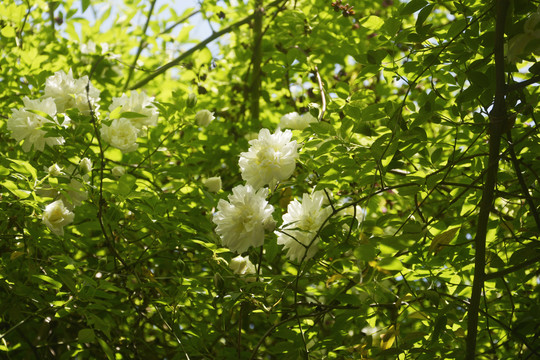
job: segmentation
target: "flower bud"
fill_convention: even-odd
[[[188,96],[188,98],[186,104],[188,108],[194,108],[197,102],[197,95],[194,93],[190,93]]]
[[[211,177],[203,181],[204,185],[205,185],[209,192],[213,192],[216,193],[220,191],[222,187],[222,182],[220,177],[216,177]]]
[[[215,118],[213,113],[207,110],[200,110],[195,116],[196,121],[199,126],[205,127],[209,125]]]
[[[112,175],[118,178],[124,175],[125,174],[125,170],[124,167],[120,166],[115,166],[112,170]]]
[[[62,174],[62,170],[56,163],[54,164],[48,168],[48,174],[51,176],[56,177],[61,175]]]
[[[88,158],[83,158],[80,163],[79,166],[79,168],[81,175],[84,175],[91,172],[92,170],[92,161]]]

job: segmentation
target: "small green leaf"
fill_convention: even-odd
[[[401,13],[401,15],[408,15],[412,14],[426,6],[428,2],[424,0],[413,0],[409,2],[402,8]]]
[[[371,30],[377,30],[381,28],[384,24],[384,20],[378,16],[370,15],[359,20],[359,24],[366,28],[370,29]]]
[[[33,277],[44,281],[52,285],[53,285],[54,288],[58,290],[59,289],[62,287],[62,283],[59,282],[46,275],[43,275],[39,274],[37,275],[33,275]]]
[[[401,262],[397,259],[393,257],[388,257],[390,258],[384,258],[377,262],[376,266],[379,268],[386,270],[393,271],[399,271],[403,269],[403,266]]]
[[[78,333],[78,341],[81,343],[92,343],[95,339],[95,334],[93,329],[89,328],[84,328],[86,329],[81,329]]]
[[[16,33],[14,28],[8,25],[8,26],[3,27],[0,33],[3,37],[10,38],[15,37]]]
[[[429,250],[430,252],[434,251],[436,252],[440,251],[443,247],[449,244],[454,238],[460,227],[456,227],[446,231],[435,236],[430,246]]]

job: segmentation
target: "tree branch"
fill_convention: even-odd
[[[507,121],[505,98],[504,40],[504,27],[507,15],[508,0],[497,0],[497,15],[495,29],[495,41],[494,52],[496,85],[493,109],[490,115],[490,135],[488,164],[481,202],[475,241],[475,262],[474,275],[471,298],[468,310],[468,322],[466,342],[466,360],[475,360],[476,348],[476,341],[478,329],[478,318],[480,301],[482,296],[481,291],[484,285],[485,277],[485,267],[486,239],[489,217],[495,198],[495,189],[498,171],[500,145],[503,129]]]
[[[253,52],[252,57],[253,73],[251,85],[251,107],[250,111],[254,128],[260,128],[260,120],[259,116],[260,112],[260,99],[261,77],[262,45],[261,47],[262,39],[262,23],[264,11],[262,0],[257,0],[255,3],[253,29]]]
[[[156,0],[152,0],[151,4],[142,33],[138,49],[131,66],[129,67],[129,71],[127,79],[124,85],[123,89],[124,93],[128,87],[129,83],[131,79],[136,65],[140,55],[144,47],[145,40],[146,36],[146,32],[149,25],[150,19],[153,12],[155,6]]]
[[[152,80],[165,72],[172,67],[176,66],[182,61],[197,51],[202,49],[210,43],[223,35],[228,33],[232,31],[236,28],[248,23],[255,17],[256,13],[254,13],[239,21],[230,25],[227,27],[219,31],[214,33],[198,44],[185,52],[170,62],[160,67],[143,79],[130,88],[132,90],[140,88],[145,85]],[[284,0],[275,0],[267,6],[272,7],[278,4]]]

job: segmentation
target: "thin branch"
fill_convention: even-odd
[[[124,85],[123,90],[125,92],[133,75],[137,62],[144,47],[146,36],[146,32],[148,28],[151,16],[153,12],[156,2],[156,0],[152,0],[150,8],[148,12],[145,24],[142,33],[138,49],[131,66],[129,67],[129,71],[127,79]]]
[[[511,84],[507,86],[506,91],[508,93],[521,89],[532,84],[540,82],[540,75],[536,75],[530,79],[520,82]]]
[[[255,3],[253,27],[253,52],[252,57],[253,73],[251,85],[251,107],[250,112],[252,119],[254,128],[260,128],[260,100],[261,78],[262,47],[262,26],[264,10],[262,0],[257,0]]]
[[[509,130],[507,134],[508,138],[509,152],[511,159],[517,178],[522,190],[524,196],[529,207],[529,210],[532,214],[537,226],[537,230],[540,231],[540,218],[536,208],[536,206],[530,194],[520,169],[519,162],[517,158],[512,140],[511,131]]]
[[[103,145],[101,139],[97,125],[97,121],[94,109],[90,100],[90,96],[89,95],[91,78],[97,66],[104,58],[102,55],[94,64],[89,74],[86,86],[87,102],[89,107],[92,125],[93,125],[95,137],[98,142],[100,157],[100,175],[99,196],[97,217],[107,246],[112,253],[115,259],[118,259],[125,268],[127,264],[117,251],[112,240],[109,237],[105,228],[103,217],[103,206],[104,202],[103,193],[103,185],[105,161]]]
[[[320,115],[318,120],[321,121],[323,120],[325,112],[326,112],[326,100],[324,92],[324,89],[321,77],[319,73],[318,68],[319,67],[315,66],[314,70],[317,80],[321,97],[322,107]]]
[[[497,180],[500,144],[503,130],[507,122],[507,114],[505,100],[504,36],[504,27],[507,16],[508,0],[497,0],[497,15],[495,29],[495,44],[494,48],[496,85],[493,109],[490,115],[490,135],[488,165],[481,202],[475,241],[475,261],[474,276],[470,304],[468,310],[468,321],[466,343],[466,360],[475,360],[478,328],[478,318],[480,301],[482,296],[481,291],[484,285],[485,275],[486,240],[489,217],[495,198],[495,188]]]
[[[213,34],[205,39],[195,46],[191,48],[173,60],[166,64],[160,67],[143,79],[130,88],[132,90],[140,88],[155,78],[166,72],[169,69],[177,65],[182,61],[190,56],[197,51],[203,49],[207,45],[213,41],[230,32],[239,27],[248,23],[254,18],[256,14],[254,13],[239,21],[230,25],[227,27]],[[268,5],[268,7],[272,7],[278,4],[284,0],[276,0]]]
[[[518,264],[502,270],[491,273],[485,274],[484,279],[486,280],[490,280],[505,276],[506,275],[520,270],[528,267],[528,266],[536,264],[540,260],[540,256],[533,258]]]

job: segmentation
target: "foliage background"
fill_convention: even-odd
[[[114,8],[102,1],[9,1],[0,3],[0,145],[3,155],[0,161],[0,352],[8,358],[137,358],[212,359],[337,358],[418,359],[505,358],[528,359],[540,357],[538,282],[539,239],[538,82],[539,71],[534,40],[511,59],[507,42],[523,32],[527,21],[536,16],[538,1],[352,1],[353,12],[329,1],[206,1],[179,14],[169,4],[130,0]],[[331,199],[332,216],[320,233],[320,248],[314,259],[300,264],[288,262],[272,233],[267,236],[263,249],[249,249],[250,258],[261,267],[258,282],[234,275],[226,264],[235,255],[222,247],[211,220],[216,204],[241,182],[237,156],[248,149],[250,136],[264,127],[275,130],[282,114],[311,111],[320,121],[294,135],[303,146],[294,176],[273,190],[269,201],[277,208],[274,217],[279,222],[291,198],[325,188]],[[5,128],[12,109],[22,108],[22,97],[40,98],[47,76],[71,69],[76,77],[88,76],[101,93],[101,116],[94,118],[75,112],[69,114],[74,124],[64,135],[66,144],[37,153],[24,153]],[[142,89],[155,98],[160,111],[160,123],[139,140],[139,150],[127,154],[98,143],[94,126],[103,121],[110,101],[129,89]],[[52,200],[39,191],[48,184],[67,193],[70,180],[47,176],[47,168],[53,164],[77,166],[82,157],[89,157],[95,166],[85,190],[89,193],[63,237],[54,236],[41,222],[42,209]],[[213,31],[204,41],[190,38],[194,13],[208,21]],[[202,108],[214,112],[217,118],[206,128],[197,127],[193,115]],[[206,191],[203,179],[221,175],[224,189],[216,194]],[[117,180],[110,171],[118,164],[129,170]],[[96,50],[84,54],[82,44],[97,43]],[[190,94],[197,94],[196,106],[188,100]]]

